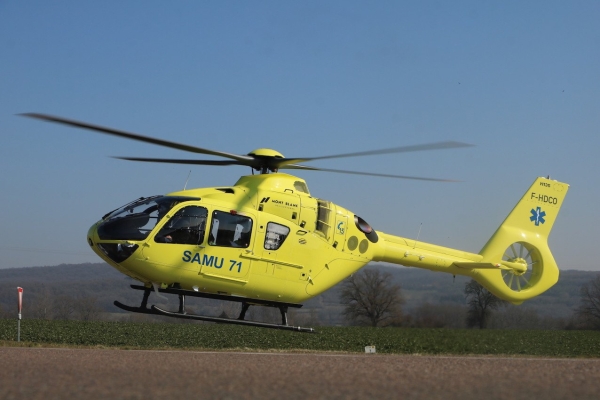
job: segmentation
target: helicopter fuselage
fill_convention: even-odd
[[[536,257],[542,256],[553,261],[546,251],[545,236],[530,234],[527,226],[505,237],[506,226],[502,226],[481,253],[477,254],[421,242],[376,231],[361,218],[341,206],[311,196],[303,179],[287,174],[276,173],[242,176],[234,186],[186,190],[148,198],[141,198],[107,215],[91,227],[88,233],[88,243],[102,259],[123,273],[144,283],[146,287],[173,287],[200,292],[287,303],[300,303],[327,290],[372,261],[380,261],[474,277],[497,296],[517,304],[544,291],[558,280],[558,271],[553,263],[545,267],[546,277],[541,279],[541,273],[535,273],[526,287],[512,288],[501,279],[507,271],[519,275],[527,271],[527,262],[521,258],[508,259],[503,256],[514,235],[527,239],[528,253]],[[528,218],[530,195],[526,194],[516,212]],[[536,189],[547,180],[539,178],[529,191]],[[553,187],[561,184],[552,181]]]

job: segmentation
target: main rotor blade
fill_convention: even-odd
[[[68,126],[92,130],[98,132],[148,143],[190,152],[218,156],[240,161],[254,161],[253,157],[211,150],[199,147],[182,144],[154,138],[115,129],[64,118],[45,114],[33,113],[24,113],[19,115],[51,122],[63,124]]]
[[[340,154],[316,157],[304,158],[286,158],[278,161],[279,165],[292,164],[317,160],[338,158],[353,157],[384,154],[412,152],[445,149],[468,147],[471,147],[475,145],[453,141],[446,141],[444,142],[438,142],[427,144],[404,146],[385,149]]]
[[[295,169],[317,171],[331,172],[338,173],[358,175],[369,176],[392,178],[415,180],[429,181],[444,182],[463,182],[458,180],[443,179],[422,177],[410,176],[387,174],[371,173],[367,172],[353,171],[332,169],[320,168],[306,166],[295,164],[287,165],[279,167],[282,169]]]
[[[245,161],[231,160],[232,161],[224,160],[204,160],[182,159],[174,159],[152,158],[130,157],[123,157],[115,156],[111,158],[133,161],[149,162],[168,163],[179,164],[202,165],[222,166],[235,165],[249,165]]]

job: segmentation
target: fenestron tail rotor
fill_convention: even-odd
[[[220,166],[239,165],[248,166],[262,173],[276,172],[281,169],[296,169],[382,177],[445,182],[456,182],[452,180],[388,174],[320,168],[299,164],[306,162],[318,160],[353,157],[436,150],[456,148],[471,147],[472,145],[460,142],[449,141],[357,152],[315,157],[299,157],[287,158],[277,151],[270,149],[257,149],[245,155],[241,155],[207,149],[202,147],[187,145],[124,131],[51,115],[36,113],[25,113],[20,115],[27,117],[84,129],[92,130],[97,132],[189,152],[226,158],[228,160],[171,159],[135,157],[116,157],[114,158],[133,161],[199,165]]]
[[[522,270],[511,269],[502,271],[502,276],[505,283],[512,291],[519,292],[532,286],[541,272],[543,266],[541,256],[538,250],[531,244],[524,242],[515,242],[507,248],[503,256],[503,261],[519,264],[523,266]]]

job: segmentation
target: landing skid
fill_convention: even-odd
[[[317,333],[313,328],[307,328],[296,326],[274,324],[243,320],[204,316],[191,314],[166,311],[154,305],[150,308],[154,313],[171,317],[187,319],[207,321],[211,322],[232,324],[267,328],[283,330],[287,330],[310,333]]]
[[[161,314],[153,310],[148,308],[136,307],[129,306],[122,303],[118,301],[114,301],[114,305],[119,308],[126,311],[130,312],[146,314],[158,315],[162,315]]]
[[[177,294],[179,298],[179,312],[174,312],[165,310],[153,305],[149,309],[147,306],[148,298],[153,289],[137,285],[131,285],[131,289],[144,290],[144,295],[140,307],[134,307],[126,305],[118,301],[114,301],[114,305],[126,311],[145,314],[166,316],[177,318],[206,321],[211,322],[250,326],[310,333],[317,333],[313,328],[308,328],[288,325],[287,316],[288,307],[300,308],[302,304],[274,302],[260,299],[251,299],[235,296],[205,293],[185,290],[176,288],[158,289],[158,292],[162,293]],[[242,302],[242,309],[238,318],[236,319],[206,316],[186,313],[185,309],[185,295],[229,301]],[[245,315],[248,309],[251,305],[260,305],[278,308],[281,312],[282,324],[276,324],[245,320]]]

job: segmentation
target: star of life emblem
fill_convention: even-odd
[[[537,207],[536,209],[531,209],[530,213],[531,212],[532,216],[530,217],[530,221],[534,222],[537,227],[540,223],[544,225],[545,221],[544,217],[546,216],[546,212],[541,210],[541,207]]]

